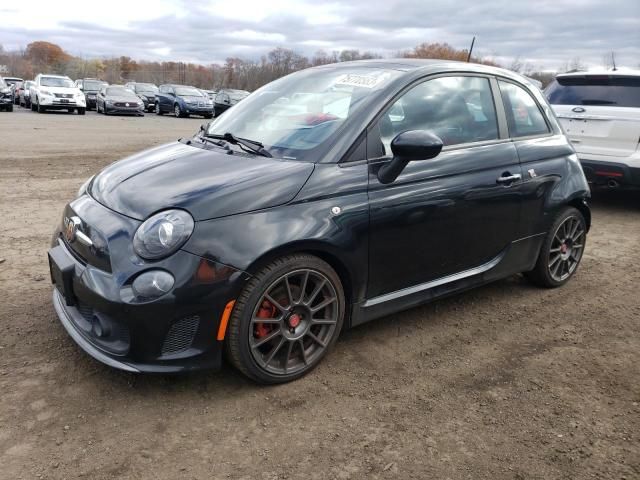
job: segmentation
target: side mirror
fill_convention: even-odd
[[[377,175],[380,182],[384,184],[391,183],[396,180],[399,175],[409,162],[414,161],[432,159],[439,155],[443,147],[443,142],[439,137],[429,131],[423,130],[410,130],[399,134],[391,141],[391,149],[394,155],[391,161],[380,168]]]

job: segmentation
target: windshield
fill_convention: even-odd
[[[235,136],[261,142],[274,157],[312,161],[317,160],[313,154],[315,148],[329,141],[330,137],[339,130],[346,120],[362,107],[368,97],[388,84],[391,79],[399,75],[398,71],[363,67],[343,68],[326,68],[310,69],[295,73],[266,85],[249,96],[211,124],[208,134],[218,134],[231,133]]]
[[[74,86],[73,82],[69,78],[57,77],[41,77],[41,86],[50,87],[60,87],[73,88]]]
[[[140,83],[142,84],[135,84],[134,89],[135,87],[135,91],[140,93],[144,92],[155,93],[153,94],[158,93],[158,87],[153,84],[144,84]]]
[[[640,77],[633,77],[598,75],[590,75],[586,76],[577,76],[559,77],[549,86],[545,92],[550,103],[558,105],[578,105],[630,107],[636,108],[640,107]]]
[[[111,96],[137,97],[135,95],[132,91],[124,87],[110,87],[106,89],[106,95]]]
[[[249,92],[241,90],[227,90],[222,93],[225,93],[229,95],[230,99],[235,100],[240,100],[247,97],[249,94]]]
[[[85,80],[83,83],[84,87],[84,90],[93,91],[97,91],[101,89],[102,87],[107,85],[106,82],[94,81]]]
[[[195,88],[191,87],[175,87],[175,94],[179,96],[196,96],[201,97],[203,96],[201,92]]]

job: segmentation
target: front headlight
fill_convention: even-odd
[[[44,89],[40,90],[40,92],[41,95],[49,96],[53,96],[53,95],[49,90]]]
[[[148,260],[157,260],[168,256],[177,250],[187,241],[194,229],[194,221],[190,214],[183,210],[172,209],[164,211],[153,215],[142,223],[137,230],[134,236],[133,243],[134,251],[141,257]]]
[[[77,197],[79,197],[86,193],[89,186],[95,175],[93,176],[92,176],[82,184],[77,193]]]
[[[10,88],[2,88],[1,90],[0,88],[0,92],[4,94],[12,92]]]

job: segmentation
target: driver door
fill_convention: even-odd
[[[367,152],[369,163],[370,239],[368,299],[437,280],[491,263],[518,237],[521,206],[521,169],[515,147],[508,139],[501,102],[495,80],[484,76],[440,76],[417,84],[397,99],[368,131]],[[391,159],[390,142],[397,134],[409,130],[428,130],[440,137],[444,145],[442,152],[434,159],[410,162],[394,182],[384,185],[377,178],[378,167]]]

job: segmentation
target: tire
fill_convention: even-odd
[[[206,119],[211,119],[213,118],[213,114],[205,114],[204,117]]]
[[[103,103],[102,112],[104,115],[108,115],[108,110],[106,104],[104,104]]]
[[[155,108],[155,112],[157,115],[161,115],[163,114],[161,109],[159,103],[156,103]]]
[[[86,109],[84,108],[78,108],[77,111],[78,115],[85,115],[86,111]]]
[[[343,324],[345,312],[345,299],[342,284],[338,275],[328,264],[315,256],[304,254],[295,254],[278,259],[266,266],[251,279],[238,297],[234,305],[226,335],[225,352],[231,364],[250,379],[263,384],[274,384],[288,382],[301,377],[316,367],[337,341]],[[264,318],[264,323],[255,321]]]
[[[33,102],[31,102],[30,107],[33,112],[34,112],[38,109],[36,109],[36,104]]]
[[[558,213],[552,225],[543,242],[536,265],[532,271],[525,273],[526,278],[536,285],[547,288],[557,288],[567,283],[577,271],[584,252],[587,231],[584,217],[580,211],[572,207],[566,207]]]
[[[180,104],[175,104],[174,107],[174,114],[176,118],[180,118],[184,116],[179,105]]]
[[[38,100],[37,108],[37,112],[40,113],[45,113],[45,108],[40,105]]]
[[[12,104],[8,106],[7,109],[8,112],[13,112],[14,106],[13,104]]]

